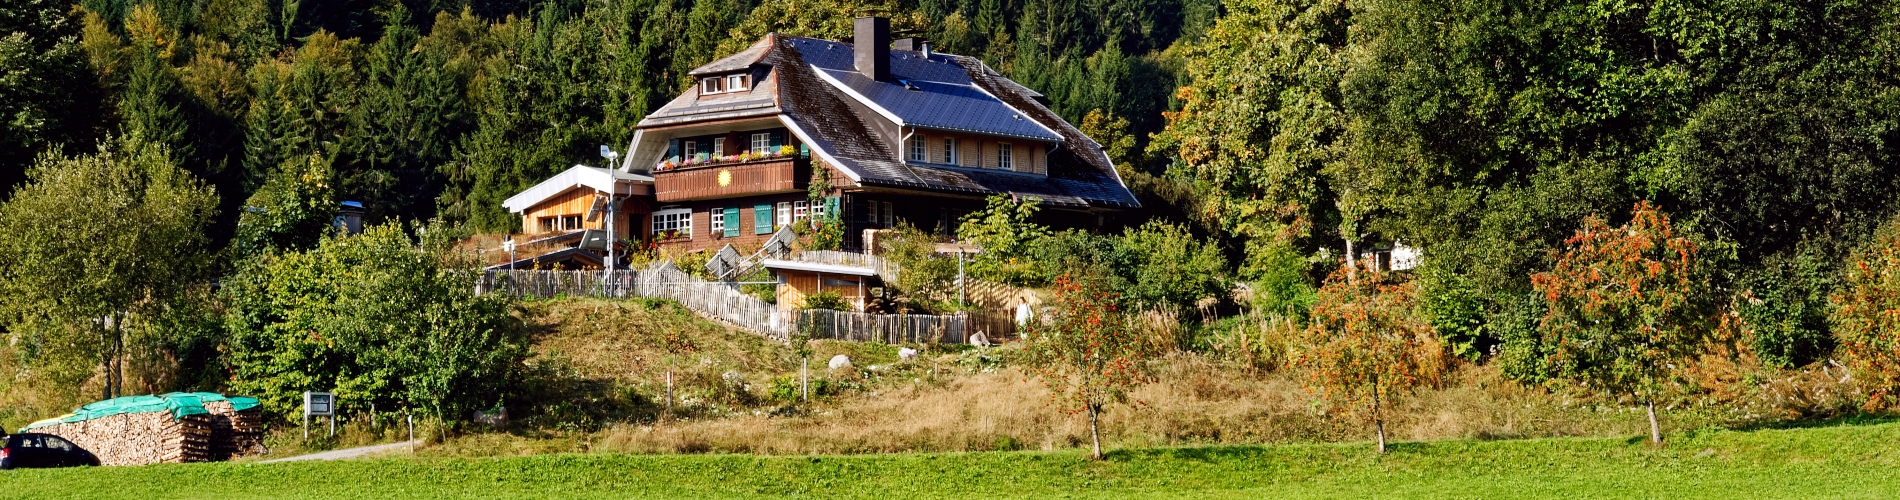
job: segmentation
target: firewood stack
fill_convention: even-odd
[[[35,428],[31,432],[58,435],[69,440],[98,457],[102,465],[138,465],[160,463],[204,462],[213,460],[212,445],[213,427],[208,415],[193,415],[176,419],[168,412],[126,413],[88,420]]]
[[[211,413],[207,415],[213,432],[210,444],[213,460],[226,460],[247,455],[263,453],[267,451],[263,445],[263,419],[259,407],[236,412],[230,401],[211,401],[205,403],[204,408]]]

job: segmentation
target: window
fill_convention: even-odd
[[[775,212],[777,216],[777,225],[781,227],[790,226],[793,221],[793,204],[788,202],[781,202],[777,204]]]
[[[874,226],[879,224],[881,219],[880,218],[879,203],[874,201],[868,201],[867,204],[868,215],[867,219],[867,223]]]
[[[809,208],[806,201],[798,201],[792,203],[793,222],[797,222],[802,221],[809,216]]]
[[[891,202],[882,202],[883,225],[887,227],[894,227],[895,223],[894,210]]]
[[[710,233],[715,237],[721,236],[725,232],[726,226],[726,213],[724,209],[714,209],[710,211],[710,224],[709,222]]]
[[[726,80],[722,78],[713,77],[702,80],[702,94],[715,94],[727,91],[725,87]]]
[[[698,152],[697,142],[688,140],[689,141],[683,141],[683,145],[684,157],[688,159],[695,157]]]
[[[580,229],[583,227],[582,222],[582,217],[579,215],[568,215],[562,217],[562,230],[567,230]]]
[[[653,234],[657,236],[663,236],[670,231],[674,231],[678,237],[690,237],[692,233],[691,210],[682,208],[678,209],[659,210],[653,214]]]
[[[726,77],[726,86],[729,91],[734,91],[745,90],[747,87],[747,78],[743,75],[731,75]]]
[[[768,152],[771,147],[771,133],[754,133],[750,135],[751,145],[751,150],[756,153]]]
[[[1005,170],[1013,170],[1012,148],[1010,143],[998,143],[998,163],[997,168]]]
[[[926,143],[926,139],[920,134],[914,134],[910,140],[909,149],[909,160],[916,162],[927,162]]]
[[[539,232],[544,233],[556,231],[559,227],[559,221],[557,217],[542,217],[538,219],[538,224]]]
[[[713,150],[712,155],[717,157],[720,156],[725,156],[725,146],[724,148],[725,138],[715,138],[713,141]]]
[[[943,144],[944,148],[943,150],[942,163],[952,165],[958,165],[959,154],[958,147],[958,141],[954,138],[943,138]]]

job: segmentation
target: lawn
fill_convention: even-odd
[[[1748,431],[1708,431],[1675,435],[1664,449],[1653,449],[1639,439],[1584,438],[1398,443],[1389,455],[1376,456],[1368,443],[1117,450],[1105,462],[1093,462],[1077,451],[841,456],[644,455],[548,455],[510,458],[438,459],[393,458],[357,461],[268,464],[202,464],[0,472],[0,498],[580,498],[678,497],[949,498],[1038,497],[1085,498],[1363,498],[1367,497],[1464,498],[1890,498],[1900,491],[1900,423],[1886,422]]]

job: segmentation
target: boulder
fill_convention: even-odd
[[[829,362],[829,369],[833,370],[837,370],[851,367],[852,365],[849,357],[841,354],[833,357]]]

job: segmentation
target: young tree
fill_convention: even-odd
[[[1343,268],[1332,275],[1318,293],[1317,302],[1312,307],[1310,321],[1296,345],[1303,346],[1288,359],[1289,366],[1304,373],[1307,387],[1321,391],[1343,416],[1368,411],[1375,428],[1379,453],[1387,451],[1382,412],[1384,403],[1392,400],[1395,393],[1435,383],[1445,364],[1444,349],[1427,322],[1415,312],[1417,289],[1415,282],[1398,282],[1369,269],[1356,273],[1355,279]]]
[[[1642,401],[1648,413],[1652,442],[1662,441],[1653,403],[1666,377],[1683,361],[1697,353],[1712,330],[1713,304],[1705,292],[1710,285],[1701,273],[1701,260],[1696,243],[1675,232],[1668,217],[1647,200],[1634,205],[1630,222],[1617,228],[1596,216],[1587,217],[1575,235],[1568,239],[1552,270],[1532,275],[1532,284],[1549,306],[1541,325],[1542,344],[1553,349],[1544,361],[1552,374],[1615,394],[1630,394]]]
[[[206,277],[209,262],[204,229],[216,210],[217,194],[172,162],[170,149],[135,136],[107,140],[94,155],[63,158],[54,153],[43,155],[28,173],[29,182],[0,208],[0,308],[9,330],[37,340],[43,357],[72,360],[96,357],[104,377],[102,395],[107,398],[120,396],[123,381],[122,360],[127,322],[145,322]]]
[[[1152,353],[1116,305],[1119,296],[1107,288],[1098,273],[1076,272],[1056,279],[1054,309],[1040,321],[1029,326],[1025,336],[1024,349],[1031,367],[1052,392],[1053,402],[1071,413],[1087,412],[1095,458],[1102,459],[1098,416],[1108,405],[1128,402],[1128,390],[1149,380],[1145,364]]]
[[[1900,309],[1900,239],[1900,220],[1890,222],[1879,231],[1868,245],[1861,249],[1845,269],[1841,285],[1831,298],[1834,308],[1829,318],[1840,348],[1860,379],[1869,388],[1870,396],[1863,406],[1871,411],[1896,407],[1894,399],[1900,396],[1900,316],[1894,313]]]

